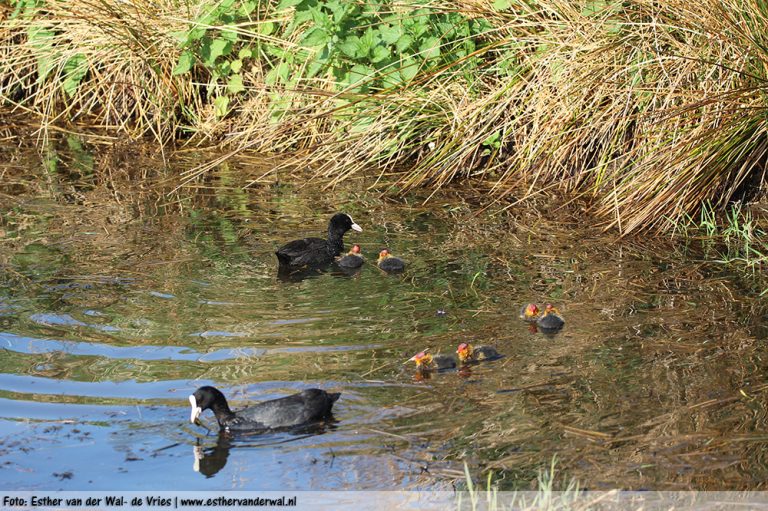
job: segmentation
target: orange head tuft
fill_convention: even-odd
[[[538,315],[540,311],[537,305],[533,303],[529,303],[525,308],[524,310],[524,314],[526,318],[532,318]]]
[[[418,353],[409,359],[409,361],[415,361],[417,368],[421,368],[423,366],[428,366],[432,361],[432,357],[427,351],[429,350],[425,350]]]
[[[458,355],[461,362],[463,362],[472,357],[473,351],[473,347],[468,343],[462,342],[458,347],[456,351]]]
[[[354,244],[351,249],[350,254],[358,255],[361,253],[361,249],[360,245],[356,244]]]
[[[382,249],[379,254],[378,262],[379,261],[381,261],[389,257],[391,257],[391,255],[388,249]]]

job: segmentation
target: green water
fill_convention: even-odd
[[[124,168],[122,178],[108,177],[80,155],[49,164],[26,154],[3,173],[0,238],[0,487],[7,489],[340,489],[449,488],[463,480],[463,463],[482,480],[490,469],[499,487],[528,489],[556,454],[560,481],[575,478],[588,488],[721,489],[761,488],[766,477],[765,338],[761,301],[730,274],[715,273],[665,246],[619,242],[567,217],[566,210],[539,218],[522,211],[481,210],[465,190],[447,190],[424,204],[427,193],[386,200],[369,182],[355,181],[333,190],[272,179],[243,190],[237,167],[225,167],[174,193],[178,181],[158,178],[144,184]],[[210,411],[203,418],[212,432],[190,423],[187,396],[204,383],[222,389],[235,407],[313,387],[342,393],[330,422],[310,431],[220,437]],[[365,232],[346,234],[347,245],[359,242],[368,261],[358,274],[326,272],[287,280],[278,277],[274,249],[291,239],[322,234],[335,211],[349,212]],[[451,354],[462,341],[495,345],[503,359],[424,377],[402,362],[422,349]],[[544,335],[516,318],[527,301],[556,303],[567,321],[557,335]],[[382,274],[372,262],[384,246],[407,261],[407,272],[396,276]]]

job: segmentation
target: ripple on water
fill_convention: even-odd
[[[68,314],[46,313],[36,313],[29,316],[29,319],[35,323],[45,326],[58,327],[82,327],[89,328],[105,332],[116,332],[120,331],[120,328],[109,325],[91,324],[83,322],[74,318]]]

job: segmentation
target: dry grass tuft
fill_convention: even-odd
[[[308,167],[314,177],[332,186],[356,173],[400,173],[399,185],[440,187],[458,179],[478,179],[492,184],[490,193],[501,200],[517,193],[518,201],[552,189],[583,200],[603,226],[625,233],[668,230],[679,220],[694,215],[706,200],[718,209],[763,187],[768,153],[766,90],[768,83],[768,12],[762,2],[737,0],[691,2],[634,0],[624,2],[545,0],[537,3],[513,2],[500,12],[487,1],[433,6],[436,10],[461,12],[469,18],[484,18],[490,25],[473,54],[437,69],[424,66],[408,84],[365,92],[344,88],[327,72],[306,77],[305,69],[293,67],[291,86],[268,83],[267,73],[281,63],[266,57],[243,71],[244,88],[226,117],[213,114],[212,100],[222,88],[202,68],[181,77],[171,74],[182,52],[171,34],[190,25],[205,3],[78,1],[48,3],[41,18],[5,18],[0,25],[0,95],[17,106],[40,116],[44,124],[82,118],[138,136],[150,134],[163,141],[188,135],[197,144],[219,144],[233,153],[250,150],[283,155],[273,171]],[[236,27],[241,41],[264,41],[256,21]],[[301,50],[297,36],[277,33],[269,40],[291,51]],[[291,15],[263,4],[258,15],[280,21]],[[189,174],[189,180],[222,161],[218,160]],[[68,78],[78,79],[77,87],[65,87]],[[50,68],[41,81],[39,66]]]

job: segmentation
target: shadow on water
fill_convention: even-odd
[[[208,478],[212,477],[224,468],[230,455],[230,449],[243,449],[247,450],[266,449],[284,444],[308,439],[314,436],[322,434],[334,428],[334,419],[332,415],[322,423],[307,425],[297,428],[292,428],[281,431],[263,431],[232,433],[220,431],[214,435],[199,439],[193,450],[194,459],[193,470]],[[216,439],[212,446],[211,438]]]
[[[616,242],[560,212],[560,218],[530,218],[530,211],[482,212],[469,191],[437,193],[425,206],[421,195],[386,201],[368,183],[353,181],[330,192],[276,181],[241,187],[261,173],[257,159],[222,167],[200,182],[168,196],[176,182],[142,183],[137,177],[151,174],[157,162],[76,159],[93,169],[87,172],[64,154],[41,170],[40,161],[15,153],[0,185],[0,285],[0,487],[7,489],[340,489],[447,488],[464,477],[463,462],[481,479],[489,469],[502,488],[528,488],[556,454],[562,471],[590,488],[761,489],[768,475],[767,353],[764,303],[737,276],[711,268],[651,242]],[[337,423],[320,431],[272,432],[251,438],[204,435],[189,423],[187,396],[201,385],[216,385],[235,408],[316,387],[343,394],[333,408]],[[273,250],[286,240],[322,234],[333,211],[349,212],[365,231],[347,234],[345,244],[360,243],[367,263],[351,274],[333,265],[307,274],[279,275]],[[496,346],[503,358],[438,373],[417,374],[404,361],[421,350],[451,355],[465,341]],[[517,319],[522,303],[556,303],[567,321],[561,331],[547,332]],[[373,263],[382,247],[388,247],[409,264],[402,275],[384,275]]]

